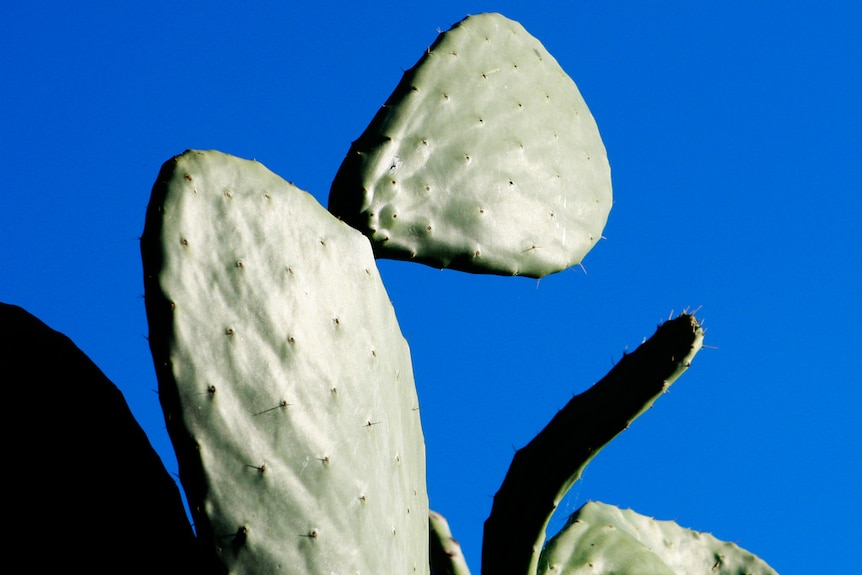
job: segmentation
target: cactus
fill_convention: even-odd
[[[543,553],[539,570],[540,575],[574,575],[578,574],[605,575],[624,573],[631,575],[670,575],[700,573],[709,573],[717,575],[776,575],[775,571],[759,558],[732,543],[720,541],[712,535],[682,528],[672,521],[660,521],[598,502],[588,502],[573,514],[561,532],[550,541]]]
[[[156,572],[329,574],[342,573],[469,575],[467,564],[443,516],[429,511],[425,482],[425,450],[409,353],[373,258],[391,257],[472,272],[541,277],[577,264],[600,237],[611,203],[609,167],[597,128],[577,90],[552,57],[521,26],[495,13],[466,18],[439,38],[405,78],[348,153],[333,182],[328,211],[307,194],[257,163],[214,151],[188,151],[166,162],[154,183],[141,242],[150,342],[166,423],[175,448],[196,533],[185,522],[175,489],[116,390],[73,344],[19,308],[0,304],[0,359],[5,366],[21,360],[36,367],[34,381],[14,382],[13,388],[41,391],[45,382],[73,372],[90,387],[70,405],[110,435],[124,434],[121,485],[151,495],[131,530],[132,543],[105,536],[126,561]],[[704,330],[691,314],[670,320],[590,389],[572,399],[527,446],[516,453],[485,526],[482,572],[486,575],[556,573],[774,573],[757,558],[713,538],[593,502],[580,509],[561,532],[545,545],[547,522],[564,495],[598,451],[648,408],[687,367],[701,346]],[[123,521],[114,492],[89,491],[84,507],[64,490],[36,514],[95,518],[87,532],[72,530],[61,535],[68,556],[90,547],[93,530],[110,530]],[[52,418],[56,434],[76,426],[64,404]],[[42,497],[45,483],[22,481],[17,490],[25,497]],[[84,443],[97,460],[112,461],[97,442]],[[96,561],[90,571],[115,572],[118,566]],[[143,561],[137,545],[148,534],[149,551]],[[129,458],[141,458],[141,471],[130,471]],[[45,349],[56,361],[38,362]],[[35,403],[31,395],[12,400]]]
[[[483,547],[483,572],[501,573],[514,568],[520,573],[536,574],[539,551],[544,544],[546,528],[553,512],[569,489],[580,477],[584,468],[604,446],[651,406],[690,365],[693,358],[702,346],[704,332],[692,315],[683,314],[659,327],[655,334],[632,353],[623,357],[606,376],[585,392],[572,398],[531,442],[516,453],[501,488],[495,496],[491,513],[485,524]]]
[[[428,514],[424,447],[409,351],[376,268],[368,242],[357,232],[331,215],[310,196],[258,164],[213,151],[189,151],[165,164],[153,189],[142,244],[151,347],[157,367],[162,402],[200,540],[231,573],[424,573],[427,569]]]
[[[433,511],[429,511],[429,518],[430,538],[429,549],[431,573],[438,575],[471,575],[458,541],[453,537],[447,521],[442,515]]]
[[[611,207],[610,170],[605,149],[593,118],[577,88],[546,49],[519,24],[495,13],[470,16],[439,36],[414,67],[408,71],[363,134],[353,143],[333,182],[328,209],[370,237],[378,257],[413,260],[435,266],[481,273],[540,277],[577,265],[599,239]]]

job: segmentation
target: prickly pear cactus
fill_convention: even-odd
[[[775,571],[761,559],[732,543],[721,541],[712,535],[684,528],[672,521],[661,521],[599,502],[589,502],[573,514],[562,531],[548,543],[542,554],[538,574],[543,575],[609,575],[621,573],[632,575],[776,575]]]
[[[278,573],[326,575],[333,573],[428,573],[428,506],[425,485],[425,454],[409,351],[380,278],[367,239],[332,216],[309,195],[284,181],[260,164],[213,151],[189,151],[165,163],[153,190],[142,242],[150,339],[163,407],[199,538],[218,568],[233,573]]]
[[[351,147],[334,180],[329,197],[329,210],[370,237],[378,257],[412,260],[432,265],[480,273],[540,277],[577,265],[600,238],[611,207],[612,198],[609,163],[597,126],[577,87],[547,50],[518,23],[494,13],[469,16],[440,36],[402,80],[365,131]]]

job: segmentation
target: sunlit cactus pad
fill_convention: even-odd
[[[521,25],[498,14],[486,13],[468,17],[440,36],[402,80],[359,139],[353,143],[334,180],[329,199],[329,210],[370,237],[377,257],[412,260],[435,266],[480,273],[540,277],[577,265],[600,238],[612,204],[610,166],[596,123],[575,84],[538,40],[529,34]]]
[[[315,199],[256,163],[213,151],[188,151],[165,164],[153,189],[142,244],[151,345],[159,379],[159,391],[199,538],[212,547],[214,556],[230,573],[279,573],[327,575],[331,573],[428,573],[428,505],[425,487],[425,453],[408,346],[401,333],[366,238],[327,212]]]
[[[614,574],[637,575],[776,575],[775,571],[761,559],[732,543],[722,541],[710,534],[684,528],[672,521],[661,521],[599,502],[589,502],[573,514],[562,531],[550,541],[542,553],[538,571],[538,575],[610,575]]]

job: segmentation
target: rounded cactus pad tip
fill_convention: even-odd
[[[377,257],[418,261],[429,265],[479,273],[540,277],[577,265],[600,238],[612,204],[610,166],[596,123],[574,82],[538,40],[529,34],[521,25],[498,14],[486,13],[468,17],[443,33],[405,75],[362,135],[353,143],[331,186],[329,210],[370,237]]]
[[[330,214],[313,198],[259,164],[213,151],[189,151],[166,163],[153,190],[142,242],[150,341],[159,380],[159,391],[198,534],[229,572],[319,574],[338,573],[428,573],[428,518],[424,445],[409,352],[365,237]]]

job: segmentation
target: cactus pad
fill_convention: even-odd
[[[686,371],[703,344],[704,331],[693,315],[685,313],[660,325],[656,332],[633,352],[624,356],[607,375],[587,390],[573,397],[533,440],[516,452],[502,485],[495,496],[491,512],[485,523],[483,546],[483,572],[494,573],[512,571],[535,575],[540,551],[545,541],[547,526],[552,514],[566,493],[580,477],[585,467],[603,447],[652,406],[657,399]]]
[[[672,521],[661,521],[640,515],[631,510],[624,510],[600,502],[589,502],[573,514],[562,531],[548,543],[542,554],[538,574],[543,575],[608,575],[619,573],[634,575],[775,575],[775,571],[759,558],[734,544],[719,540],[712,535],[684,528]]]
[[[165,163],[153,189],[142,244],[150,340],[165,414],[199,537],[212,551],[213,560],[232,573],[428,573],[428,506],[425,485],[425,453],[409,351],[376,268],[369,242],[360,233],[334,218],[308,194],[286,182],[260,164],[213,151],[189,151]]]
[[[517,23],[497,14],[487,13],[468,17],[440,36],[402,80],[359,139],[353,143],[334,180],[329,199],[329,210],[370,237],[377,257],[409,260],[471,272],[540,277],[577,265],[601,236],[612,202],[609,162],[597,126],[576,85],[538,40]]]
[[[430,559],[431,575],[471,575],[459,542],[452,535],[448,522],[441,514],[431,511],[429,516],[430,538]]]

